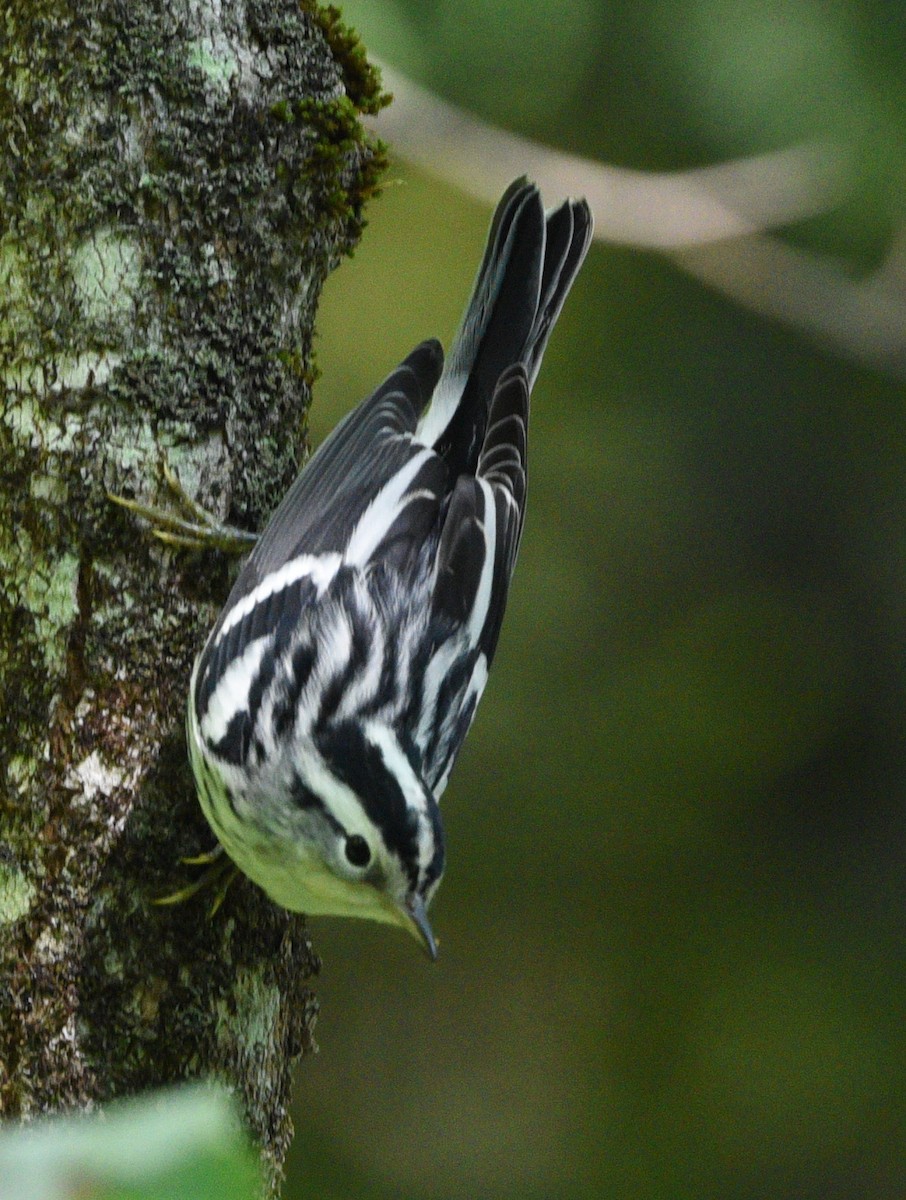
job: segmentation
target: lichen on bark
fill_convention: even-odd
[[[148,897],[173,885],[178,855],[208,847],[183,750],[181,722],[190,665],[229,582],[225,565],[212,557],[180,558],[153,547],[105,497],[108,490],[151,497],[164,459],[206,506],[240,524],[257,528],[299,467],[313,371],[311,345],[315,308],[325,276],[355,244],[384,163],[383,148],[363,132],[357,115],[384,102],[377,78],[334,11],[285,0],[9,0],[0,54],[0,358],[0,1112],[25,1115],[98,1100],[213,1071],[239,1088],[274,1181],[287,1145],[289,1065],[310,1043],[316,1003],[304,980],[318,967],[302,920],[277,911],[246,881],[235,886],[216,921],[207,921],[203,901],[176,911],[151,907]]]

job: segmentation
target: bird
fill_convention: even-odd
[[[234,864],[278,904],[298,913],[366,918],[400,926],[415,936],[433,960],[438,950],[427,912],[445,869],[445,844],[439,802],[482,695],[497,645],[525,517],[529,399],[550,334],[588,250],[594,222],[585,200],[568,200],[546,212],[538,188],[522,177],[508,186],[496,209],[470,299],[446,360],[438,340],[425,340],[337,426],[303,468],[257,539],[193,668],[187,708],[187,740],[200,805],[219,843]]]

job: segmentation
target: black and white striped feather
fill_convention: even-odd
[[[354,794],[416,888],[427,895],[443,869],[443,844],[436,804],[473,717],[496,648],[524,521],[529,397],[552,328],[588,248],[592,221],[585,202],[567,202],[545,215],[537,189],[522,179],[512,184],[498,206],[472,296],[445,366],[438,341],[425,341],[333,431],[290,488],[248,559],[196,665],[190,702],[196,757],[219,776],[233,815],[256,816],[263,831],[273,826],[280,803],[265,800],[273,792],[289,793],[297,805],[319,805],[342,827],[345,816],[325,794],[326,780],[337,779]],[[222,841],[230,843],[230,814],[205,808]]]

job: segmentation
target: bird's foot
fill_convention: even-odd
[[[221,906],[229,888],[239,873],[238,869],[225,854],[222,847],[218,845],[211,851],[195,856],[184,857],[180,860],[183,865],[208,867],[200,877],[192,883],[172,893],[152,899],[152,903],[157,906],[171,906],[186,902],[203,890],[210,887],[215,887],[214,897],[208,915],[212,919]]]
[[[175,499],[177,511],[155,507],[109,492],[108,499],[147,521],[151,527],[150,532],[161,541],[172,546],[197,550],[213,549],[232,554],[246,554],[257,541],[257,535],[223,523],[209,512],[188,494],[172,469],[165,463],[162,469],[164,480]]]

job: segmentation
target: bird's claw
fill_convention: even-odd
[[[162,469],[163,479],[175,499],[178,511],[152,506],[108,491],[107,496],[110,501],[148,522],[151,534],[165,544],[182,549],[201,550],[213,549],[232,554],[246,554],[257,540],[257,535],[221,522],[189,495],[170,466],[164,462]]]
[[[163,896],[153,898],[151,903],[160,907],[172,906],[186,902],[206,888],[216,886],[216,890],[208,915],[209,919],[213,918],[222,905],[229,888],[239,873],[238,868],[226,857],[221,846],[217,846],[214,850],[195,856],[183,857],[180,861],[186,865],[196,865],[209,867],[197,880],[176,891]]]

